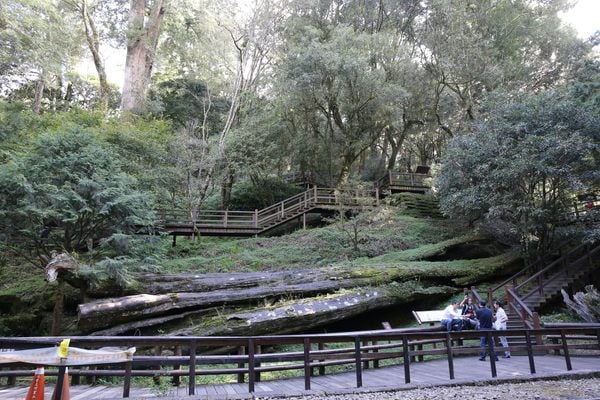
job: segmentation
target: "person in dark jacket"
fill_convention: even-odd
[[[472,297],[466,295],[461,303],[462,309],[461,313],[464,318],[463,321],[463,327],[467,327],[467,329],[472,329],[479,330],[479,322],[476,317],[476,307]]]
[[[493,330],[493,315],[491,310],[486,307],[486,302],[482,300],[480,303],[480,307],[476,311],[476,316],[479,322],[479,331],[489,331]],[[487,336],[480,336],[480,345],[481,349],[479,361],[485,361],[486,358]],[[499,360],[494,350],[494,341],[492,337],[490,345],[492,349],[493,355],[497,361]]]

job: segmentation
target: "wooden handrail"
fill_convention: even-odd
[[[515,287],[517,291],[529,283],[543,275],[547,273],[547,272],[555,267],[564,263],[565,259],[567,259],[573,254],[579,251],[587,245],[585,244],[580,244],[580,245],[571,250],[564,256],[556,260],[541,270],[531,276],[526,280],[520,284]]]
[[[314,187],[306,191],[297,194],[282,201],[259,210],[251,211],[223,210],[199,210],[195,219],[190,219],[186,212],[179,210],[157,210],[159,218],[167,223],[184,225],[194,222],[196,226],[205,227],[246,228],[264,229],[269,224],[290,218],[303,213],[308,209],[313,208],[318,204],[340,205],[338,194],[350,195],[350,206],[359,204],[359,197],[366,197],[373,198],[373,205],[377,202],[377,191],[373,189],[365,189],[358,192],[354,189],[339,189]]]
[[[305,388],[309,388],[312,369],[335,365],[353,365],[356,372],[356,386],[361,387],[363,362],[385,360],[404,362],[405,382],[410,383],[410,364],[418,357],[430,355],[448,359],[450,379],[453,379],[453,354],[478,354],[481,350],[479,343],[480,331],[445,332],[439,325],[438,330],[421,331],[416,328],[324,334],[236,337],[70,337],[72,347],[97,348],[111,346],[134,346],[138,349],[132,360],[123,366],[110,365],[108,369],[85,370],[77,367],[70,369],[71,376],[120,376],[124,378],[123,396],[128,397],[132,376],[195,376],[199,374],[221,375],[242,374],[248,376],[248,391],[253,392],[260,372],[271,371],[298,370],[305,378]],[[600,323],[538,329],[511,329],[503,331],[490,331],[485,333],[495,339],[500,336],[537,336],[541,341],[534,345],[528,340],[527,345],[511,345],[511,350],[528,350],[531,369],[534,351],[562,351],[568,366],[570,365],[569,351],[575,349],[589,349],[597,346],[600,340]],[[32,337],[26,338],[0,337],[0,347],[6,351],[41,348],[58,345],[64,337]],[[15,363],[0,365],[0,376],[31,376],[31,370],[3,370],[4,367],[14,368],[24,364]],[[183,348],[181,355],[168,356],[155,355],[152,349],[158,346],[164,348]],[[282,352],[258,352],[259,348],[276,348],[284,345],[296,345],[298,350]],[[194,395],[197,384],[193,378],[189,383],[188,394]],[[51,368],[46,371],[47,375],[60,375],[60,371]],[[166,366],[182,366],[188,369],[161,369]],[[208,354],[196,353],[199,348],[205,349]],[[491,364],[492,377],[495,377],[495,365]],[[572,336],[578,340],[569,342],[565,340]],[[248,351],[232,351],[240,347]],[[312,344],[318,345],[318,349],[312,349]],[[442,344],[435,348],[434,343]],[[546,337],[551,339],[543,343]],[[197,369],[198,364],[204,369]]]
[[[525,325],[531,329],[534,328],[535,323],[534,322],[536,313],[535,313],[525,304],[523,300],[519,298],[515,290],[507,286],[506,292],[511,296],[511,300],[508,305],[521,319]],[[515,303],[516,303],[520,308],[515,307]]]
[[[516,279],[521,276],[528,274],[529,272],[533,270],[539,265],[543,265],[547,260],[543,257],[539,257],[532,263],[525,266],[520,270],[491,289],[492,294],[501,289],[508,284],[512,282],[516,286]],[[566,241],[565,241],[558,245],[558,250],[562,253],[563,249],[570,245],[574,241],[571,239]],[[563,255],[560,256],[559,259],[563,257]]]
[[[328,188],[314,186],[307,190],[264,208],[251,211],[225,210],[198,210],[194,216],[183,210],[156,210],[158,219],[174,236],[195,233],[203,228],[214,234],[221,228],[226,232],[249,234],[257,234],[290,220],[298,216],[304,215],[311,209],[322,207],[333,207],[337,206],[360,207],[370,205],[364,199],[369,199],[373,206],[379,205],[380,195],[385,187],[389,187],[390,179],[408,179],[410,184],[419,184],[415,187],[427,187],[422,184],[424,179],[430,176],[429,174],[415,173],[399,173],[388,171],[385,176],[379,179],[373,188]]]

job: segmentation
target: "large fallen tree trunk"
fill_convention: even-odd
[[[113,296],[117,293],[122,296],[132,294],[163,294],[177,292],[202,292],[238,288],[244,288],[269,285],[279,285],[283,283],[289,285],[321,281],[340,278],[340,272],[348,271],[344,264],[337,264],[332,266],[288,271],[271,271],[236,273],[215,273],[199,274],[195,273],[163,274],[147,273],[134,275],[136,283],[133,287],[125,288],[117,288],[113,282],[105,282],[94,287],[86,287],[86,294],[91,297],[102,298]],[[349,263],[354,270],[355,266],[385,265],[394,266],[408,262],[424,260],[429,257],[442,254],[455,247],[469,244],[475,246],[481,242],[485,242],[490,239],[480,234],[470,234],[437,243],[423,246],[419,248],[389,253],[385,255],[368,259],[360,259]],[[495,258],[484,258],[484,260],[491,260]]]
[[[280,334],[311,330],[324,325],[354,317],[367,312],[371,312],[394,305],[403,304],[424,298],[428,298],[454,292],[456,288],[448,287],[424,287],[418,282],[412,281],[399,284],[380,286],[382,287],[356,289],[339,294],[318,297],[314,298],[289,301],[276,307],[265,307],[207,319],[198,324],[178,329],[171,329],[170,332],[175,335],[251,335]]]
[[[252,304],[266,298],[279,298],[284,296],[309,297],[319,294],[333,293],[341,289],[356,288],[375,285],[382,286],[392,282],[402,284],[418,279],[429,282],[432,286],[457,285],[466,285],[496,274],[502,271],[507,273],[511,271],[509,267],[519,259],[516,253],[508,253],[504,255],[484,259],[443,262],[402,262],[381,264],[374,260],[370,262],[363,262],[361,266],[353,265],[332,266],[312,271],[307,270],[291,272],[236,274],[212,274],[206,277],[195,275],[183,280],[182,275],[168,275],[158,279],[156,283],[147,285],[152,292],[160,290],[177,288],[186,289],[205,289],[200,292],[174,292],[163,294],[143,294],[111,299],[105,299],[79,305],[79,327],[87,332],[104,328],[113,327],[115,332],[125,332],[135,327],[149,327],[167,322],[163,317],[172,316],[174,320],[184,318],[180,314],[217,306],[247,303]]]
[[[327,267],[316,269],[310,269],[288,271],[233,273],[186,274],[143,274],[135,276],[138,283],[139,290],[144,293],[155,294],[177,292],[200,292],[263,286],[292,285],[316,282],[331,279],[339,273],[333,268]]]
[[[368,279],[349,279],[345,281],[321,281],[294,285],[264,286],[241,289],[217,290],[209,292],[193,292],[171,293],[160,295],[143,294],[127,296],[114,299],[105,299],[79,305],[79,326],[83,329],[95,329],[110,326],[124,322],[146,318],[193,309],[197,309],[229,304],[250,302],[270,297],[277,297],[285,295],[299,295],[303,297],[310,296],[321,293],[331,293],[342,288],[364,286],[368,284]]]
[[[241,307],[236,310],[209,310],[191,311],[166,317],[161,317],[121,324],[108,329],[92,332],[91,335],[115,335],[136,331],[146,335],[156,334],[160,325],[160,331],[175,335],[248,335],[279,334],[311,330],[330,323],[354,317],[368,311],[375,312],[379,309],[398,304],[402,304],[424,298],[452,293],[457,289],[445,286],[425,288],[415,281],[399,284],[395,284],[374,288],[346,290],[341,293],[276,303],[277,306],[267,305],[257,308]]]

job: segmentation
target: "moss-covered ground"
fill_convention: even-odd
[[[403,213],[401,207],[383,206],[373,211],[358,228],[358,248],[356,250],[345,226],[339,222],[322,227],[296,231],[282,236],[243,238],[200,237],[195,240],[179,238],[176,246],[172,248],[170,236],[152,242],[152,252],[160,255],[157,273],[192,272],[197,273],[268,271],[315,268],[327,266],[349,270],[354,277],[371,277],[374,285],[387,282],[412,280],[434,281],[440,277],[454,276],[454,284],[459,287],[469,282],[480,281],[478,274],[489,276],[490,269],[502,275],[507,272],[503,269],[519,257],[516,253],[509,251],[483,258],[427,261],[432,257],[443,255],[450,248],[467,244],[474,244],[487,239],[453,221],[411,216]],[[56,284],[45,282],[43,270],[14,258],[1,258],[0,263],[0,335],[48,334]],[[81,299],[78,289],[68,288],[66,302],[66,320],[74,322],[76,306]],[[440,298],[441,306],[448,299]]]

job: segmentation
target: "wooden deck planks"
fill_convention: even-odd
[[[436,360],[411,364],[411,385],[430,385],[491,380],[490,363],[478,361],[476,357],[455,357],[455,380],[449,380],[447,360]],[[568,374],[563,356],[544,355],[535,357],[536,375],[530,374],[528,358],[524,356],[514,356],[510,359],[501,359],[497,363],[497,379],[528,378]],[[401,364],[392,367],[365,370],[363,376],[363,388],[391,389],[407,387],[404,382],[404,369]],[[350,391],[356,388],[356,372],[348,372],[337,374],[311,377],[311,392],[316,393],[343,391]],[[266,396],[278,394],[304,394],[304,379],[299,377],[275,381],[257,382],[255,389],[255,396]],[[248,384],[224,384],[222,385],[198,385],[194,399],[226,399],[231,397],[248,395]],[[79,385],[71,387],[71,400],[92,400],[121,398],[122,386],[95,386]],[[600,372],[600,357],[572,357],[572,373],[585,372]],[[28,387],[0,387],[0,400],[22,400],[27,392]],[[166,394],[147,388],[131,388],[131,399],[148,398],[157,398]],[[165,396],[187,399],[187,388],[173,387]],[[51,397],[53,386],[48,385],[45,390],[47,398]]]

